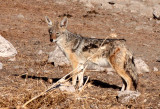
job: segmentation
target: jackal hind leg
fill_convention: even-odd
[[[123,92],[124,90],[131,90],[131,86],[132,86],[132,80],[130,77],[125,71],[124,69],[121,69],[121,68],[116,67],[115,70],[125,80],[125,82],[123,82],[123,86],[122,86],[122,89],[121,89]],[[125,85],[125,84],[127,84]],[[126,83],[125,83],[126,82]]]
[[[120,90],[130,90],[132,85],[132,80],[125,70],[124,67],[126,53],[124,49],[118,48],[117,47],[111,55],[110,53],[109,60],[109,61],[111,65],[122,79],[123,83],[122,89]]]

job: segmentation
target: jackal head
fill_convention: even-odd
[[[48,30],[50,37],[50,41],[52,42],[56,42],[56,39],[62,35],[66,32],[67,23],[68,23],[67,17],[64,17],[60,24],[58,23],[60,22],[54,22],[54,25],[51,20],[46,16],[45,18],[49,28]]]

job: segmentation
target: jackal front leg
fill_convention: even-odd
[[[83,77],[85,76],[83,76],[85,72],[87,67],[88,67],[88,65],[80,64],[80,71],[78,75],[79,83],[78,81],[79,90],[83,85],[84,81]]]
[[[77,76],[78,78],[78,87],[80,88],[83,84],[83,76],[85,69],[84,70],[84,65],[82,64],[78,64],[76,68],[74,68],[75,70],[72,76],[72,85],[76,85],[77,81]]]

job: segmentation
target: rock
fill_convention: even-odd
[[[19,66],[14,66],[15,70],[16,69],[22,68]]]
[[[155,5],[153,8],[153,18],[158,19],[156,20],[160,20],[160,5]]]
[[[16,57],[13,57],[8,60],[10,61],[15,61],[16,59]]]
[[[157,72],[158,70],[157,66],[156,68],[155,66],[153,69],[154,72]]]
[[[70,82],[66,81],[65,83],[59,85],[59,89],[62,91],[64,91],[71,92],[71,93],[76,91],[74,86],[73,85],[72,86]],[[63,78],[61,81],[65,81]]]
[[[24,17],[22,14],[18,14],[17,17],[21,19],[25,18]]]
[[[115,33],[111,33],[109,36],[112,38],[117,38],[117,34]]]
[[[31,68],[29,68],[29,71],[32,73],[35,71]]]
[[[62,91],[65,91],[73,93],[74,91],[75,93],[75,89],[74,86],[70,85],[71,86],[62,85],[58,88]]]
[[[48,62],[54,62],[54,64],[56,67],[59,66],[70,65],[70,63],[63,53],[59,48],[58,46],[57,46],[54,51],[50,52],[49,55]]]
[[[0,61],[0,71],[3,67],[3,65]]]
[[[130,100],[134,100],[135,99],[141,95],[141,93],[137,91],[118,91],[118,101],[122,103],[126,103],[130,101]]]
[[[107,73],[107,74],[112,75],[114,75],[114,73],[110,71],[108,72]]]
[[[140,58],[136,58],[138,59],[134,59],[135,64],[137,71],[138,74],[141,74],[146,72],[150,72],[149,66]]]
[[[43,54],[43,52],[44,51],[40,50],[38,52],[39,55]]]
[[[0,35],[0,56],[3,57],[12,57],[16,55],[17,53],[17,52],[13,45],[8,41]]]
[[[147,102],[147,98],[146,100],[145,98],[143,102]]]
[[[113,68],[109,67],[111,68],[107,68],[107,74],[112,75],[114,75],[113,71],[114,72],[115,72]]]

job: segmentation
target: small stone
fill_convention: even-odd
[[[39,55],[43,54],[43,52],[44,51],[40,50],[38,52]]]
[[[157,72],[158,70],[157,66],[156,68],[155,66],[153,69],[154,72]]]
[[[47,70],[44,70],[44,73],[49,73],[51,71]]]
[[[53,83],[53,80],[52,79],[48,79],[49,84],[50,83]]]
[[[131,100],[135,99],[141,95],[141,93],[137,91],[129,91],[125,90],[127,91],[118,91],[118,101],[122,103],[126,103],[130,101]]]
[[[16,59],[16,57],[13,57],[8,60],[10,61],[15,61]]]
[[[147,99],[144,99],[144,102],[147,102]]]
[[[156,20],[160,20],[160,5],[155,5],[153,8],[153,18],[158,19]]]
[[[66,82],[62,84],[60,84],[59,89],[62,91],[72,92],[71,93],[76,91],[74,87],[75,86],[72,86],[70,82]],[[62,81],[64,81],[63,79]]]
[[[115,38],[117,38],[117,34],[116,33],[112,33],[111,32],[110,37]]]
[[[19,66],[14,66],[15,69],[19,69],[21,67]]]
[[[114,75],[113,71],[114,72],[115,72],[113,68],[107,68],[107,74],[112,75]]]
[[[108,73],[107,71],[107,74],[112,75],[114,75],[114,73],[109,71]]]
[[[22,14],[18,14],[17,17],[21,19],[25,18],[24,17]]]
[[[0,61],[0,71],[3,67],[3,65]]]
[[[30,73],[31,72],[33,72],[35,71],[31,68],[29,68]]]

